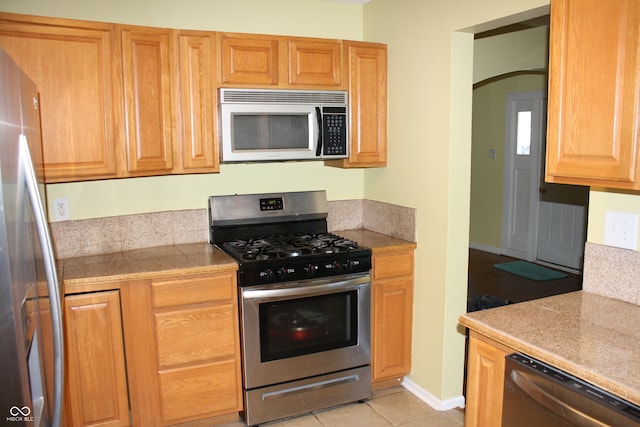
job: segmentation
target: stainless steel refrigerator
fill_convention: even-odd
[[[43,203],[46,199],[44,193],[42,152],[37,88],[6,53],[0,50],[0,425],[25,426],[59,426],[61,422],[63,391],[63,346],[61,300],[50,236]]]

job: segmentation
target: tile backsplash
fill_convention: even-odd
[[[50,224],[57,259],[124,251],[164,245],[205,242],[209,240],[208,213],[206,209],[170,211],[81,220],[56,222]],[[330,231],[362,228],[410,241],[415,242],[416,229],[416,209],[369,200],[346,200],[344,201],[329,201],[328,206],[328,227]]]

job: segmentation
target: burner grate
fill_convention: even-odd
[[[357,243],[345,238],[329,233],[321,233],[317,234],[279,235],[235,240],[223,243],[223,249],[229,253],[244,261],[257,261],[315,255],[319,254],[323,255],[350,252],[358,249]]]

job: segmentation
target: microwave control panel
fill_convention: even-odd
[[[347,134],[347,121],[346,107],[322,107],[323,137],[323,144],[322,153],[326,156],[344,156],[348,155],[347,149],[348,145]]]

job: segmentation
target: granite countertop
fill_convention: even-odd
[[[364,229],[353,229],[351,230],[343,230],[335,231],[335,234],[357,242],[359,245],[371,248],[373,254],[385,252],[393,250],[410,249],[416,248],[416,243],[396,238]]]
[[[640,306],[583,291],[579,291],[461,315],[460,323],[470,329],[514,349],[572,374],[636,404],[640,404],[640,328]]]
[[[163,246],[113,253],[62,259],[57,262],[58,274],[64,284],[65,294],[91,291],[95,290],[106,289],[107,284],[120,281],[145,279],[151,277],[160,277],[181,274],[195,274],[237,270],[238,265],[231,257],[208,243],[203,242],[188,244]]]
[[[57,261],[58,275],[62,280],[66,294],[95,291],[112,288],[117,282],[183,274],[213,273],[223,271],[238,270],[238,264],[227,254],[206,242],[192,244],[170,245],[112,253],[61,259]],[[371,248],[373,253],[377,253],[392,250],[416,248],[416,244],[363,229],[336,231],[336,234],[356,241],[359,245]]]

